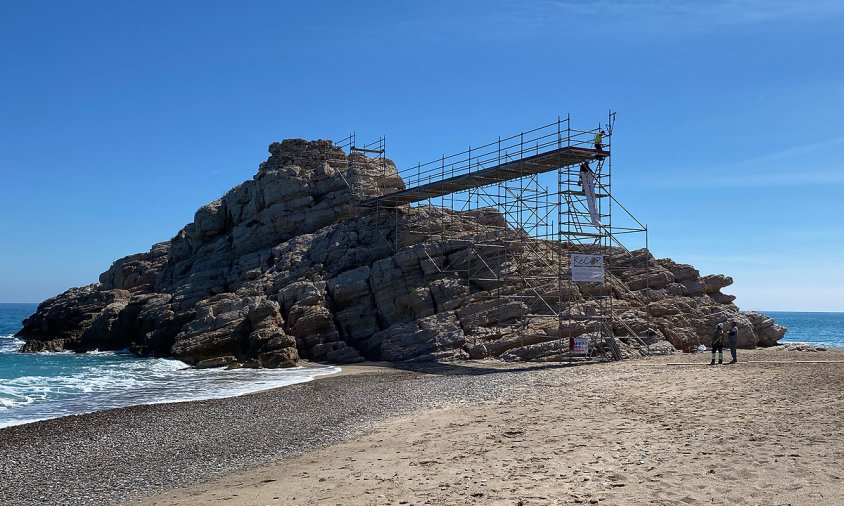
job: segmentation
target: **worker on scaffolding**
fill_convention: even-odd
[[[588,209],[593,226],[597,228],[601,228],[600,215],[597,208],[595,193],[595,179],[594,174],[591,169],[588,162],[586,161],[581,163],[579,173],[579,182],[585,196],[586,196]]]
[[[599,129],[599,131],[595,134],[594,141],[594,145],[596,150],[599,151],[603,151],[603,138],[606,134],[606,133],[603,129]]]
[[[595,135],[594,140],[594,144],[595,150],[599,152],[603,152],[603,138],[606,133],[603,129],[599,129],[599,130]],[[596,155],[596,159],[600,162],[605,158],[601,155]]]
[[[723,364],[723,346],[726,333],[723,328],[723,323],[718,323],[716,326],[712,336],[711,346],[712,350],[712,356],[710,365],[715,365],[716,351],[718,352],[718,364]]]
[[[585,161],[580,164],[579,177],[578,181],[580,186],[584,189],[584,176],[589,176],[593,174],[590,167],[588,162]]]

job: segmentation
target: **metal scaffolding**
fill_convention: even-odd
[[[450,256],[446,263],[434,267],[443,273],[456,273],[475,300],[489,300],[503,316],[514,303],[524,304],[526,311],[517,328],[505,316],[497,321],[519,335],[521,345],[557,341],[562,356],[572,358],[575,338],[588,339],[588,358],[620,358],[616,337],[642,345],[641,352],[647,352],[643,341],[615,313],[615,303],[626,289],[616,276],[625,268],[646,269],[649,255],[633,255],[620,237],[640,233],[647,251],[647,228],[612,196],[612,137],[616,114],[610,112],[605,124],[591,129],[573,129],[569,115],[554,122],[457,153],[398,171],[407,189],[386,194],[370,188],[360,205],[395,214],[395,238],[404,231],[425,242],[459,244],[463,253]],[[348,150],[351,166],[359,156],[370,155],[384,163],[384,138],[362,147],[356,147],[354,134],[336,144]],[[576,263],[585,258],[604,266],[601,279],[578,281]],[[425,212],[425,220],[402,219],[400,213],[409,206]],[[596,145],[597,134],[602,133],[601,145]]]
[[[347,174],[352,175],[359,173],[364,165],[370,165],[374,162],[381,174],[387,173],[386,140],[383,135],[376,140],[368,143],[357,144],[357,134],[353,132],[346,137],[334,142],[334,145],[349,153],[346,159],[339,159],[331,160],[332,165],[347,166]],[[372,179],[366,179],[350,181],[340,172],[339,174],[345,181],[359,201],[367,200],[371,195],[377,195],[381,193],[376,186],[377,182]],[[364,186],[368,184],[373,186]]]

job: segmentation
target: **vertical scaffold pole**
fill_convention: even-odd
[[[567,349],[569,362],[573,361],[573,351],[570,344],[573,337],[573,327],[572,323],[573,303],[572,299],[574,291],[573,286],[573,280],[571,274],[571,214],[571,178],[567,169],[565,169],[566,179],[566,187],[565,212],[561,203],[560,214],[561,226],[564,215],[566,220],[566,228],[565,245],[561,244],[561,254],[565,256],[565,261],[568,266],[566,273],[561,271],[561,275],[566,274],[567,295],[566,300],[566,311],[568,315],[566,326],[568,330],[566,337],[569,339],[563,339],[563,346]],[[570,113],[567,113],[567,147],[571,147],[571,124]],[[559,169],[559,177],[563,178],[563,170]],[[560,228],[562,232],[562,226]]]
[[[441,235],[441,239],[445,239],[446,229],[445,231],[446,223],[446,214],[445,210],[446,204],[446,196],[442,196],[441,201],[442,209],[440,209],[441,223],[440,233]],[[441,178],[445,180],[445,176],[444,159],[445,157],[443,153],[441,160]],[[451,207],[453,210],[453,195],[451,198]]]
[[[506,264],[507,259],[506,236],[506,207],[500,210],[505,221],[505,225],[500,237],[501,247],[497,248],[497,255],[498,267],[496,275],[498,279],[498,287],[496,288],[497,298],[497,318],[500,322],[501,316],[501,309],[502,301],[501,297],[502,287],[504,283],[501,277],[502,266]],[[498,181],[497,186],[498,195],[496,205],[501,209],[502,203],[502,182]],[[497,148],[497,157],[496,164],[499,165],[502,163],[501,149],[501,137],[498,135]]]
[[[557,195],[556,204],[557,210],[556,239],[555,249],[558,263],[557,268],[557,282],[558,300],[557,304],[558,322],[558,331],[560,336],[561,348],[561,363],[564,357],[564,347],[566,343],[564,343],[562,332],[563,326],[563,259],[562,228],[561,224],[562,218],[562,191],[562,167],[557,167]]]
[[[561,148],[561,140],[562,142],[561,135],[561,120],[560,116],[558,116],[557,121],[557,149]]]
[[[612,144],[614,120],[615,114],[610,110],[608,114],[608,132],[607,150],[609,151],[607,173],[607,193],[612,195]],[[608,203],[607,207],[608,211],[608,226],[605,239],[607,250],[607,264],[606,268],[607,272],[611,272],[613,264],[612,242],[613,234],[612,198],[608,198]],[[614,340],[614,334],[613,330],[615,317],[614,312],[614,300],[612,294],[612,288],[610,284],[608,301],[609,309],[609,338]],[[609,277],[605,275],[605,279]]]

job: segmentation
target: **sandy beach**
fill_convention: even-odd
[[[813,352],[758,350],[741,352],[741,364],[707,367],[709,355],[682,355],[573,367],[556,365],[506,366],[494,362],[400,370],[374,366],[347,368],[344,374],[304,384],[232,399],[120,409],[0,430],[0,456],[5,477],[0,492],[3,504],[73,503],[180,504],[567,504],[841,504],[844,500],[844,421],[844,350]]]

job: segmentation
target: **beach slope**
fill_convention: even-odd
[[[139,504],[341,504],[548,504],[571,503],[634,504],[843,504],[844,498],[844,446],[841,421],[844,417],[844,351],[809,353],[761,350],[742,354],[754,362],[722,367],[668,365],[700,357],[669,357],[569,369],[547,369],[509,374],[515,387],[488,402],[455,404],[384,422],[367,435],[273,464],[151,498]]]
[[[526,367],[485,361],[471,365],[432,364],[413,371],[371,366],[307,383],[230,399],[124,408],[0,429],[0,501],[4,504],[234,504],[490,504],[547,504],[572,503],[631,504],[841,504],[844,500],[842,421],[844,417],[844,350],[811,353],[770,350],[742,351],[739,365],[708,367],[708,355],[683,355],[574,367],[535,364]]]

